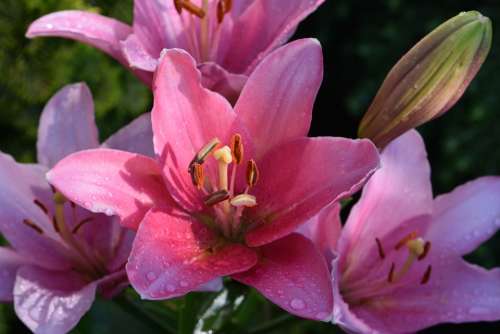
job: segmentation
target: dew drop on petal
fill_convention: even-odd
[[[296,298],[295,298],[291,301],[290,305],[293,309],[297,310],[301,310],[305,308],[305,304],[303,300]]]
[[[176,289],[174,285],[168,284],[166,287],[167,291],[170,292],[174,292]]]
[[[179,283],[181,287],[185,287],[184,288],[189,286],[189,285],[186,281],[182,281]]]

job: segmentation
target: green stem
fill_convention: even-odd
[[[161,333],[176,334],[175,328],[169,324],[161,321],[155,316],[150,312],[146,311],[139,306],[128,298],[122,295],[113,300],[126,312],[130,314],[148,326],[156,332]]]
[[[247,334],[266,334],[273,330],[283,326],[285,324],[289,322],[295,321],[296,319],[295,317],[289,314],[284,314],[261,325],[248,330]]]

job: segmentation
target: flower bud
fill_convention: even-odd
[[[490,20],[476,11],[461,13],[442,24],[424,38],[405,55],[400,60],[390,71],[361,122],[359,129],[359,136],[371,139],[381,149],[392,140],[405,132],[441,115],[453,106],[462,95],[484,61],[490,49],[492,36],[492,29]]]

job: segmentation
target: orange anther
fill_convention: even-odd
[[[231,150],[233,158],[233,160],[237,163],[235,164],[240,164],[242,162],[244,153],[244,148],[242,143],[242,139],[240,134],[236,134],[232,136],[231,141]]]
[[[193,184],[194,185],[199,189],[203,188],[204,182],[204,172],[203,167],[202,165],[198,163],[194,163],[192,166],[192,171],[191,176]]]
[[[417,237],[417,233],[415,230],[404,237],[396,244],[395,249],[398,250],[402,247],[406,245],[407,242],[416,238]]]
[[[253,186],[257,183],[259,176],[259,171],[256,164],[254,160],[253,159],[248,161],[247,166],[246,175],[247,185],[251,187]]]

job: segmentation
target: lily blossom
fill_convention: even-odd
[[[252,73],[233,109],[226,99],[202,86],[200,73],[193,58],[183,50],[166,50],[159,67],[154,84],[154,105],[152,113],[154,144],[157,160],[115,150],[90,150],[73,154],[62,161],[49,172],[48,177],[65,195],[80,204],[112,211],[121,217],[124,225],[139,227],[127,268],[129,278],[134,288],[146,299],[162,299],[180,296],[217,277],[228,276],[254,287],[270,300],[293,314],[308,318],[323,320],[330,319],[333,307],[331,282],[326,262],[312,242],[293,231],[324,206],[357,190],[379,165],[378,152],[370,141],[328,137],[308,138],[313,103],[322,80],[323,69],[321,47],[316,40],[306,39],[293,42],[271,53]],[[162,180],[168,192],[158,195],[159,189],[151,180]]]
[[[155,70],[162,50],[176,48],[186,50],[196,60],[203,75],[203,83],[206,87],[219,92],[229,98],[236,99],[247,77],[264,57],[270,52],[286,42],[294,32],[300,22],[325,1],[322,0],[138,0],[134,0],[134,20],[131,26],[111,18],[92,13],[80,11],[62,11],[46,15],[33,22],[27,32],[27,37],[54,36],[73,39],[89,44],[106,52],[132,71],[149,86],[152,82],[152,74]]]
[[[48,102],[41,116],[37,146],[39,165],[17,163],[8,155],[0,152],[0,181],[2,188],[0,195],[0,232],[9,243],[9,247],[0,247],[0,301],[13,301],[17,316],[35,333],[45,333],[56,334],[69,332],[90,308],[98,290],[106,297],[112,297],[129,284],[124,267],[131,249],[134,232],[122,228],[113,217],[90,212],[65,199],[63,195],[49,185],[45,177],[47,170],[68,154],[84,149],[99,147],[97,129],[95,124],[92,96],[85,84],[75,84],[64,87]],[[146,114],[137,119],[107,140],[102,146],[118,147],[133,150],[150,155],[153,149],[150,143],[152,137],[150,115]]]
[[[417,131],[411,130],[388,145],[381,154],[381,167],[365,185],[360,201],[354,206],[342,231],[335,250],[337,257],[333,262],[333,278],[335,303],[334,322],[353,333],[411,333],[439,323],[458,323],[474,321],[491,321],[500,319],[500,268],[487,270],[467,262],[462,258],[492,236],[500,227],[500,177],[483,177],[467,183],[446,194],[433,198],[430,179],[430,170],[423,141]],[[334,219],[332,224],[338,224],[338,220]]]

